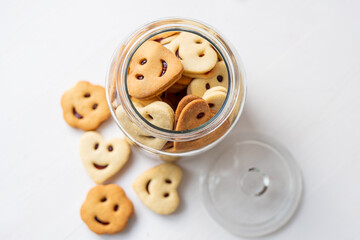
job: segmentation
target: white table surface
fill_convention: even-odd
[[[199,19],[219,29],[238,50],[246,67],[248,82],[248,96],[245,110],[235,131],[239,134],[243,131],[254,131],[271,135],[284,144],[296,158],[303,172],[305,189],[302,204],[294,219],[282,230],[263,239],[360,239],[360,173],[360,57],[360,2],[348,0],[299,1],[265,0],[197,1],[191,0],[171,1],[71,1],[23,1],[1,0],[0,5],[0,102],[2,112],[0,116],[1,135],[0,202],[0,239],[238,239],[217,225],[208,215],[201,202],[198,178],[200,172],[211,156],[211,152],[178,163],[184,169],[184,178],[180,187],[181,205],[176,213],[166,217],[156,215],[144,206],[130,187],[134,179],[144,171],[159,163],[135,151],[123,170],[112,181],[122,186],[134,204],[136,210],[124,232],[113,236],[98,236],[92,233],[80,219],[79,209],[89,189],[95,185],[84,170],[78,155],[78,141],[83,132],[70,127],[63,121],[60,100],[62,93],[83,78],[94,83],[103,84],[111,55],[120,40],[140,25],[157,18],[169,16],[181,16]],[[111,119],[97,129],[106,137],[123,136]],[[225,140],[222,144],[231,144]]]

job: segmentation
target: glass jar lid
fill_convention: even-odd
[[[200,177],[202,199],[207,210],[214,220],[227,230],[235,235],[245,237],[260,237],[271,233],[279,229],[287,223],[295,213],[300,203],[302,195],[302,178],[300,170],[291,154],[280,143],[266,136],[258,134],[235,134],[225,140],[214,159]]]

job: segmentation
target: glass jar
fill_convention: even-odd
[[[186,19],[165,19],[149,23],[137,29],[134,33],[124,40],[114,52],[106,81],[106,91],[108,104],[113,118],[130,142],[141,149],[154,154],[171,159],[171,157],[192,156],[203,152],[210,149],[220,142],[231,131],[238,121],[244,107],[246,95],[246,84],[244,67],[234,48],[224,38],[219,32],[205,24],[197,21]],[[158,34],[170,31],[184,31],[196,34],[209,41],[218,53],[224,62],[227,68],[229,82],[227,94],[223,105],[213,118],[200,127],[184,131],[177,131],[161,129],[151,124],[140,115],[132,103],[126,87],[126,78],[130,61],[136,50],[140,47],[142,43]],[[152,138],[157,138],[172,142],[192,141],[203,137],[213,132],[226,121],[230,120],[230,126],[224,134],[216,140],[209,144],[200,148],[181,152],[170,152],[163,150],[155,149],[140,142],[127,131],[116,116],[116,110],[121,104],[130,120],[146,133]]]

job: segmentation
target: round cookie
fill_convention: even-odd
[[[87,131],[96,129],[101,123],[110,117],[110,111],[107,104],[106,99],[105,90],[102,86],[94,85],[86,81],[80,81],[72,88],[65,92],[62,96],[61,100],[61,104],[63,111],[63,115],[64,119],[70,126],[81,129]]]
[[[228,89],[228,73],[224,61],[221,61],[217,63],[216,69],[217,69],[216,73],[212,78],[206,79],[193,79],[189,85],[187,89],[187,94],[191,94],[196,95],[202,97],[205,92],[211,88],[218,86],[221,86],[227,89]]]
[[[122,231],[125,227],[130,217],[133,213],[134,209],[132,202],[128,199],[125,193],[121,187],[115,184],[110,184],[108,185],[99,185],[90,189],[84,202],[81,208],[80,213],[82,219],[87,225],[92,232],[99,234],[113,234]]]
[[[217,54],[208,41],[198,35],[192,33],[186,32],[182,32],[165,47],[169,48],[179,59],[184,67],[184,73],[197,74],[202,74],[207,72],[211,70],[216,64],[218,60]]]

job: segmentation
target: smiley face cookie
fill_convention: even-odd
[[[203,99],[197,96],[192,95],[188,95],[179,103],[176,116],[177,119],[176,124],[176,131],[182,131],[192,129],[198,127],[202,125],[211,119],[215,114],[215,112],[210,110],[208,103]],[[198,139],[190,141],[182,142],[174,142],[173,148],[166,149],[166,151],[171,152],[179,152],[188,151],[200,148],[205,146],[215,141],[223,135],[227,130],[230,126],[230,122],[227,120],[214,131],[207,135]]]
[[[205,92],[202,98],[207,102],[211,110],[218,112],[222,106],[226,98],[227,93],[227,89],[223,87],[219,86],[211,88]]]
[[[73,127],[82,129],[86,131],[93,130],[97,128],[101,123],[110,117],[110,112],[106,101],[105,90],[102,86],[94,85],[85,81],[80,81],[72,88],[65,92],[62,96],[61,100],[61,104],[63,111],[63,116],[65,120],[69,125]]]
[[[98,234],[113,234],[122,231],[125,227],[128,221],[134,210],[132,202],[128,199],[125,193],[121,187],[115,184],[110,184],[108,185],[99,185],[93,188],[89,191],[85,201],[82,206],[80,212],[82,220],[86,223],[90,230]]]
[[[157,166],[147,171],[137,178],[133,184],[133,188],[136,193],[140,199],[147,207],[153,211],[158,214],[166,215],[171,213],[175,211],[179,204],[179,197],[177,192],[177,188],[181,180],[182,176],[182,170],[177,165],[166,163]]]
[[[174,112],[170,106],[166,102],[157,101],[153,102],[146,106],[144,106],[134,101],[133,104],[142,117],[152,124],[158,127],[163,129],[172,130],[174,121]],[[161,149],[165,145],[167,141],[162,139],[156,138],[152,136],[146,132],[142,130],[134,123],[130,119],[122,106],[119,106],[116,110],[116,115],[123,128],[136,140],[141,143],[155,149]]]
[[[228,73],[224,61],[219,61],[221,62],[218,62],[216,67],[217,71],[215,75],[211,78],[205,79],[193,79],[193,80],[189,85],[187,89],[187,94],[191,94],[196,95],[202,97],[205,92],[211,88],[215,87],[216,86],[221,86],[227,89],[228,89]]]
[[[184,73],[197,74],[202,74],[207,72],[211,70],[216,64],[218,60],[217,54],[208,41],[198,35],[192,33],[186,32],[181,32],[175,39],[171,41],[167,47],[179,58],[184,67]]]
[[[128,144],[125,140],[118,138],[114,138],[110,140],[105,141],[99,133],[90,131],[92,132],[87,132],[81,137],[79,147],[79,151],[82,162],[85,168],[90,176],[97,184],[101,184],[117,173],[127,161],[130,155],[130,148]]]
[[[130,96],[140,99],[147,99],[158,95],[167,89],[178,80],[179,80],[183,71],[183,66],[173,53],[159,43],[154,41],[147,41],[138,48],[131,60],[129,68],[129,72],[127,78],[127,85]]]

